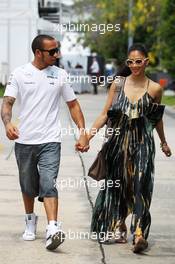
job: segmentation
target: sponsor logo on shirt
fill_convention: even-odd
[[[48,74],[47,78],[56,79],[58,79],[58,77],[49,75]]]
[[[28,77],[32,77],[32,73],[28,72],[24,72],[24,75]]]
[[[34,84],[36,83],[31,81],[28,81],[24,82],[24,84]]]

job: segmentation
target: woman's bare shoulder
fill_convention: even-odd
[[[117,91],[123,86],[125,79],[125,77],[121,76],[115,76],[115,77],[112,84],[113,84],[113,88],[114,86]]]
[[[160,84],[150,79],[149,80],[150,84],[149,85],[149,89],[148,87],[149,91],[153,97],[155,97],[162,93],[163,89],[161,85],[160,87]]]

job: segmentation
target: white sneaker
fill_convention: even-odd
[[[57,224],[53,225],[48,225],[46,231],[46,249],[51,250],[55,250],[59,245],[63,243],[65,239],[65,235],[63,231],[61,229],[61,224],[57,225]]]
[[[32,214],[27,214],[25,217],[26,227],[22,237],[23,237],[24,240],[29,241],[35,240],[36,236],[36,230],[38,218],[38,215],[37,217],[34,213]]]

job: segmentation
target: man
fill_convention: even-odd
[[[92,65],[91,63],[89,70],[90,70],[91,77],[92,75],[92,79],[91,81],[94,89],[93,92],[94,94],[98,94],[98,80],[100,72],[100,68],[97,60],[96,57],[93,57],[92,61]]]
[[[86,135],[84,131],[85,124],[83,115],[80,106],[72,89],[67,81],[67,74],[64,70],[54,66],[55,62],[59,55],[59,51],[58,43],[53,37],[46,35],[39,35],[32,41],[32,48],[34,55],[34,61],[18,68],[11,75],[5,91],[1,112],[2,119],[5,126],[7,137],[11,140],[15,140],[15,152],[19,173],[20,183],[26,215],[25,217],[26,227],[23,237],[24,240],[34,240],[35,238],[37,221],[38,217],[34,214],[34,200],[37,195],[40,202],[43,200],[48,222],[46,237],[46,248],[50,250],[56,249],[64,240],[65,236],[61,229],[61,222],[57,222],[58,202],[58,194],[56,186],[56,181],[59,168],[61,141],[60,137],[61,131],[59,117],[60,101],[61,95],[67,104],[72,118],[80,130],[80,137],[76,145],[76,150],[85,151],[88,149],[88,143]],[[11,123],[12,111],[12,107],[16,98],[19,98],[20,106],[20,114],[19,118],[20,122],[19,129]]]

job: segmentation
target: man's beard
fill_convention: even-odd
[[[42,65],[43,63],[46,67],[49,66],[53,66],[55,63],[55,61],[52,62],[52,60],[50,63],[45,60],[43,55],[42,60]]]

